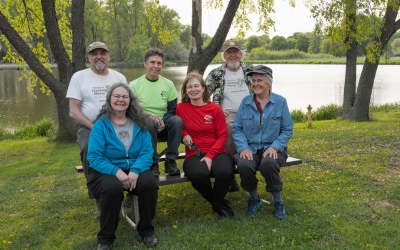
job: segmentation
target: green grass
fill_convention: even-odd
[[[160,242],[157,249],[350,249],[398,249],[400,245],[399,229],[400,225],[399,195],[400,189],[400,110],[388,106],[387,111],[374,110],[374,121],[358,123],[340,120],[314,121],[309,129],[306,122],[295,124],[294,135],[289,144],[289,155],[303,160],[304,164],[281,169],[281,173],[284,184],[283,196],[288,214],[287,220],[279,221],[273,217],[273,206],[263,205],[254,216],[244,216],[248,197],[242,191],[227,194],[227,198],[233,203],[237,216],[231,220],[215,218],[208,203],[187,183],[178,184],[160,187],[155,221],[155,233]],[[74,167],[80,165],[78,145],[50,142],[45,138],[28,139],[7,139],[0,142],[0,249],[95,249],[99,222],[93,218],[94,201],[88,200],[84,176],[75,172]],[[143,245],[137,242],[137,234],[121,217],[114,249],[146,249]],[[258,190],[263,199],[270,198],[264,188],[265,182],[259,177]],[[180,169],[183,161],[179,161]]]

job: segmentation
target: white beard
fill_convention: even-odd
[[[240,62],[235,62],[237,63],[227,63],[227,65],[231,68],[236,69],[240,67]]]

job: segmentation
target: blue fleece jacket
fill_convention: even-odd
[[[107,117],[103,116],[100,120],[96,121],[93,127],[89,138],[87,159],[90,163],[90,167],[103,174],[115,175],[119,169],[132,172],[139,174],[149,169],[152,164],[153,150],[150,133],[146,130],[142,130],[135,122],[133,129],[132,143],[127,154],[123,144],[119,138],[118,138],[110,121]]]

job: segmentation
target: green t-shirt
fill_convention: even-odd
[[[179,96],[173,83],[173,82],[159,75],[158,80],[154,82],[150,81],[144,75],[129,83],[130,88],[133,90],[138,97],[139,102],[143,105],[147,113],[151,115],[157,115],[162,118],[167,111],[167,103],[174,100]]]

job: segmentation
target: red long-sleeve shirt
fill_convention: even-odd
[[[223,111],[221,107],[213,102],[209,102],[202,106],[196,106],[188,102],[182,102],[177,105],[176,114],[182,118],[184,124],[184,128],[182,134],[182,139],[187,135],[191,136],[192,140],[196,145],[196,149],[201,151],[207,157],[211,159],[223,152],[227,152],[224,146],[228,135],[226,123]],[[195,151],[186,146],[186,155],[185,160],[191,156],[195,155]]]

